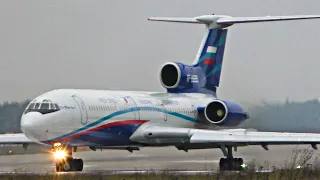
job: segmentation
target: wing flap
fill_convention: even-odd
[[[199,131],[194,133],[190,139],[190,143],[236,143],[257,144],[261,143],[276,144],[282,143],[289,144],[314,143],[320,143],[320,134],[304,133],[290,133],[268,132],[219,132],[215,131],[209,132],[208,131],[204,132]]]

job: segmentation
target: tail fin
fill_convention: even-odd
[[[276,16],[254,17],[233,17],[221,15],[205,15],[192,18],[158,17],[148,18],[148,20],[155,21],[159,21],[181,23],[203,24],[206,25],[206,32],[193,65],[195,67],[199,67],[201,68],[205,78],[204,89],[206,91],[216,92],[216,89],[219,85],[221,71],[223,60],[224,51],[226,42],[227,32],[226,28],[234,24],[259,22],[278,21],[292,20],[311,19],[320,18],[320,15],[310,15],[288,16]]]
[[[225,48],[227,33],[227,29],[216,28],[212,29],[207,28],[206,33],[204,37],[204,40],[201,45],[198,54],[194,63],[193,62],[194,66],[198,66],[198,67],[202,68],[206,78],[206,83],[205,88],[207,89],[215,92],[217,87],[219,86],[220,77],[223,60],[223,57]]]

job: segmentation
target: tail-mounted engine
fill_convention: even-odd
[[[235,102],[222,100],[215,100],[211,102],[204,108],[204,109],[203,113],[206,120],[213,124],[221,126],[234,126],[238,125],[248,118],[248,116],[241,106],[241,105]]]
[[[169,92],[178,92],[183,93],[199,91],[201,86],[202,87],[203,87],[205,82],[205,77],[203,71],[198,67],[191,66],[185,65],[181,63],[171,62],[167,62],[169,63],[164,64],[160,72],[160,78],[162,86],[166,88]]]

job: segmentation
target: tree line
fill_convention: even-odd
[[[28,101],[18,102],[5,102],[1,104],[0,105],[0,133],[19,133],[21,132],[20,125],[20,120],[23,112],[29,103],[30,101],[26,100]]]

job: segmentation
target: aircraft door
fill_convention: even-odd
[[[73,98],[76,102],[79,108],[80,112],[80,116],[81,124],[83,125],[87,124],[88,120],[88,113],[84,102],[79,96],[75,95],[72,96]]]
[[[137,108],[137,104],[131,97],[127,96],[126,98],[128,102],[129,107],[131,108],[135,108],[132,112],[133,112],[134,116],[135,121],[136,120],[140,120],[140,114],[138,110],[136,109]]]

